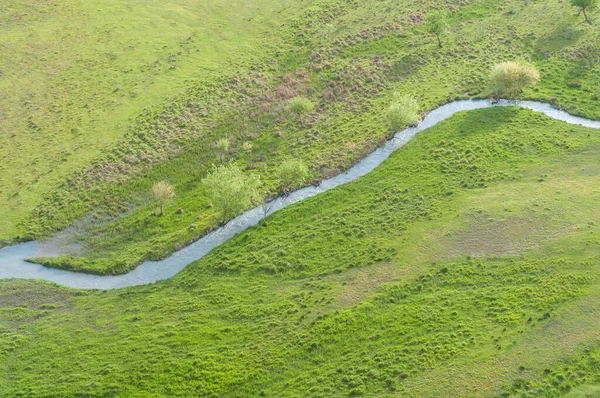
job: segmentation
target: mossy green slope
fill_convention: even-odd
[[[523,109],[495,108],[459,114],[420,135],[367,176],[276,213],[260,225],[237,236],[172,279],[153,285],[104,292],[74,291],[36,282],[1,281],[0,390],[6,396],[280,396],[489,396],[507,394],[559,393],[595,380],[600,371],[596,360],[600,281],[598,277],[598,198],[600,134],[595,130],[565,124]],[[564,360],[569,362],[570,371],[562,371]]]

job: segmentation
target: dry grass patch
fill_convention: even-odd
[[[441,238],[441,244],[445,249],[443,255],[445,259],[455,258],[465,256],[477,257],[490,256],[506,256],[517,255],[533,248],[539,247],[543,242],[566,234],[574,230],[574,226],[568,223],[558,225],[539,215],[531,214],[526,214],[500,219],[491,214],[481,213],[469,214],[468,226],[466,230]]]

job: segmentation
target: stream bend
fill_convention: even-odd
[[[120,275],[95,275],[50,268],[37,264],[29,263],[25,260],[42,254],[47,255],[42,242],[34,241],[11,246],[0,249],[0,279],[12,278],[46,280],[72,288],[89,289],[111,289],[148,284],[173,277],[192,262],[201,259],[213,249],[250,227],[255,225],[264,217],[263,208],[259,206],[244,213],[223,226],[161,261],[146,261],[129,273]],[[413,138],[416,134],[441,122],[458,112],[500,106],[515,106],[539,112],[554,119],[577,125],[600,129],[600,122],[574,116],[554,108],[549,104],[532,101],[511,101],[503,100],[495,104],[487,100],[462,100],[446,104],[430,112],[418,126],[408,128],[400,132],[344,173],[324,181],[317,187],[311,186],[295,191],[285,198],[281,197],[270,203],[271,207],[269,214],[273,212],[358,178],[372,171],[393,153]]]

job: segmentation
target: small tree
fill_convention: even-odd
[[[570,0],[570,4],[575,7],[579,8],[579,13],[583,13],[586,23],[587,21],[589,24],[593,24],[591,20],[587,14],[587,12],[597,8],[598,4],[598,0]]]
[[[510,61],[498,64],[493,67],[491,73],[491,83],[492,89],[496,98],[504,97],[508,98],[512,98],[519,94],[526,87],[535,85],[539,80],[539,73],[534,67]]]
[[[419,105],[417,100],[411,94],[403,95],[394,94],[396,95],[394,101],[387,110],[385,114],[385,119],[388,126],[391,131],[397,131],[404,127],[417,123],[420,119],[419,112]]]
[[[302,97],[295,97],[290,100],[288,105],[288,109],[293,113],[297,115],[300,124],[303,128],[303,120],[304,116],[308,114],[314,110],[314,105],[309,99]]]
[[[449,26],[446,14],[443,12],[435,12],[428,15],[426,19],[425,27],[426,31],[436,36],[440,49],[442,46],[441,37],[447,33]]]
[[[174,189],[171,184],[165,181],[161,181],[153,185],[152,190],[153,194],[155,198],[158,202],[160,207],[160,215],[162,216],[164,213],[164,206],[167,202],[175,197],[175,193]]]
[[[222,220],[225,221],[236,215],[241,211],[249,207],[260,199],[260,177],[256,175],[252,175],[246,176],[239,167],[232,163],[216,167],[201,181],[208,191],[209,199],[213,205],[219,208],[222,213]]]
[[[287,190],[297,188],[304,184],[309,175],[309,169],[300,159],[291,159],[285,161],[277,168],[276,173],[278,179],[282,186]]]
[[[217,156],[217,157],[222,163],[224,160],[226,155],[229,150],[230,142],[228,138],[222,138],[213,143],[213,148],[215,149]]]

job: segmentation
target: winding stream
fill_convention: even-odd
[[[0,249],[0,279],[13,278],[46,280],[72,288],[91,289],[109,289],[148,284],[161,280],[171,278],[192,262],[200,259],[212,250],[237,234],[256,224],[265,217],[262,205],[242,214],[225,225],[190,245],[174,253],[166,259],[159,261],[146,261],[128,274],[102,276],[49,268],[37,264],[27,263],[26,259],[42,255],[60,254],[49,252],[42,242],[34,241],[7,247]],[[310,186],[296,191],[284,198],[278,198],[269,204],[270,208],[268,214],[356,179],[372,171],[395,151],[412,139],[416,134],[441,122],[458,112],[498,106],[516,106],[542,113],[552,118],[569,123],[594,128],[600,128],[600,122],[573,116],[565,112],[553,108],[548,104],[530,101],[504,101],[494,104],[487,100],[464,100],[446,104],[430,112],[418,126],[409,128],[398,133],[383,145],[344,173],[324,181],[317,187]]]

